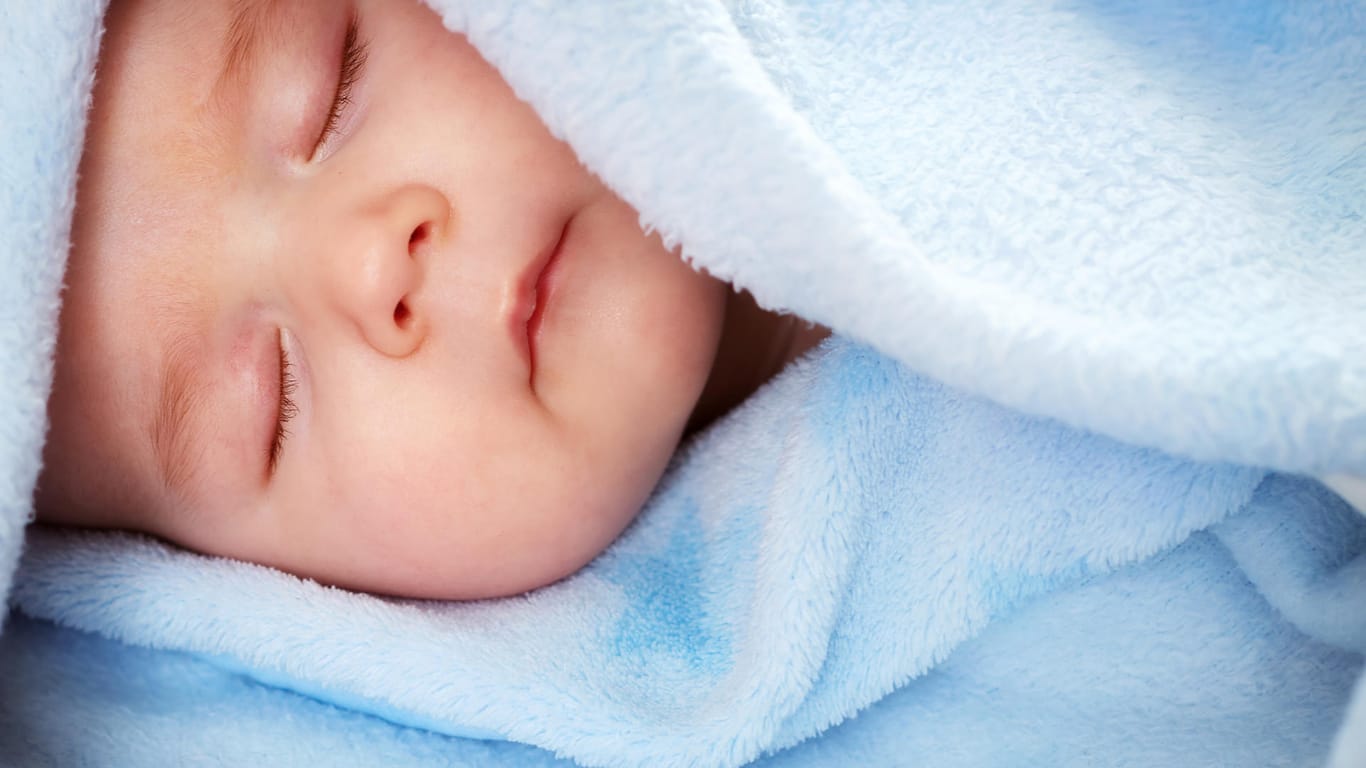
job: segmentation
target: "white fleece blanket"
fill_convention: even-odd
[[[931,376],[1013,407],[1177,454],[1310,472],[1366,475],[1366,128],[1366,24],[1360,3],[1011,1],[966,6],[957,2],[722,2],[630,5],[437,1],[452,28],[463,30],[583,159],[642,210],[642,218],[706,270],[749,287],[761,301],[828,324]]]
[[[1366,524],[1315,483],[1212,460],[1292,472],[1366,474],[1366,21],[1358,3],[890,3],[668,2],[628,5],[433,0],[450,27],[467,35],[559,136],[692,262],[840,333],[821,355],[789,372],[683,454],[636,527],[580,576],[524,599],[469,606],[412,605],[326,590],[267,570],[201,558],[128,536],[35,533],[11,600],[30,615],[144,647],[197,654],[207,667],[103,649],[21,624],[6,666],[3,711],[34,728],[0,730],[0,750],[19,759],[71,753],[88,762],[163,765],[178,746],[207,751],[249,741],[284,765],[318,760],[346,727],[282,692],[271,704],[314,727],[226,728],[198,737],[163,717],[136,674],[107,669],[104,707],[81,698],[42,644],[128,660],[128,670],[162,669],[187,698],[222,694],[224,669],[413,728],[522,741],[592,765],[733,765],[797,744],[772,760],[817,764],[824,749],[943,765],[1106,762],[1207,763],[1212,756],[1313,764],[1325,758],[1344,712],[1335,759],[1343,766],[1364,759],[1362,702],[1345,709],[1366,645]],[[9,578],[37,469],[57,298],[99,3],[67,0],[32,11],[0,10],[1,270],[0,364],[10,382],[0,406],[0,578]],[[493,762],[527,756],[448,737],[438,758]],[[107,731],[86,750],[71,747],[72,705]],[[411,736],[378,730],[367,748],[410,749]],[[873,704],[865,723],[809,740]]]

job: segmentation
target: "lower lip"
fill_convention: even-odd
[[[526,323],[530,367],[531,375],[535,373],[540,335],[548,305],[559,283],[558,277],[561,272],[557,268],[562,261],[561,257],[573,222],[572,218],[565,226],[536,282],[534,292],[536,304]]]

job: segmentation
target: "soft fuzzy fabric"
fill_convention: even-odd
[[[1294,640],[1296,633],[1248,583],[1222,577],[1238,567],[1208,534],[1200,534],[1159,560],[1122,570],[1106,580],[1057,593],[993,624],[926,675],[816,738],[757,762],[765,768],[917,765],[951,768],[998,766],[1323,766],[1323,746],[1335,724],[1313,702],[1342,700],[1348,656],[1321,644]],[[512,768],[573,765],[544,751],[513,743],[461,739],[404,727],[251,681],[185,653],[157,652],[18,617],[0,642],[0,762],[18,766],[374,766]],[[1206,655],[1187,655],[1189,644],[1214,643],[1228,648],[1247,639],[1244,624],[1251,617],[1265,628],[1267,634],[1226,655],[1216,673],[1237,683],[1215,701],[1193,685],[1211,677]],[[1356,768],[1366,763],[1363,720],[1354,728],[1342,728],[1341,740],[1356,742],[1355,752],[1341,751],[1331,768]],[[1156,632],[1189,636],[1189,642],[1150,642]],[[1143,712],[1125,697],[1136,693],[1155,706]],[[1146,664],[1143,674],[1125,667],[1131,658]],[[1229,739],[1231,726],[1247,738]]]
[[[451,26],[463,31],[581,157],[642,211],[642,218],[706,270],[750,288],[764,302],[828,324],[935,378],[1019,409],[1181,455],[1321,474],[1366,474],[1366,109],[1366,9],[1358,2],[1007,0],[980,6],[945,0],[833,3],[766,0],[617,4],[436,0]]]
[[[24,612],[142,646],[198,654],[209,666],[23,622],[5,660],[5,709],[45,734],[62,733],[63,694],[85,695],[60,664],[85,652],[136,671],[108,670],[105,696],[79,711],[106,735],[72,759],[163,765],[175,747],[243,754],[252,719],[191,739],[195,696],[231,687],[226,713],[255,701],[281,715],[256,743],[283,763],[318,762],[359,718],[223,675],[224,668],[404,725],[524,741],[591,764],[736,764],[839,728],[775,759],[820,761],[822,752],[946,764],[1087,762],[1184,764],[1322,761],[1362,663],[1363,521],[1315,483],[1229,464],[1195,464],[1064,427],[1059,422],[1180,456],[1291,471],[1366,476],[1366,300],[1366,22],[1359,4],[1044,2],[662,2],[634,5],[432,0],[593,168],[693,262],[752,290],[762,301],[832,325],[843,337],[775,383],[685,451],[636,527],[581,575],[523,598],[475,605],[409,604],[324,589],[262,568],[209,560],[129,536],[35,532],[12,597]],[[3,143],[0,370],[13,383],[0,406],[0,569],[7,580],[37,470],[60,273],[101,3],[69,0],[0,14],[0,139]],[[365,751],[390,742],[474,762],[503,753],[367,722]],[[187,718],[151,711],[135,672],[163,669],[182,689]],[[1333,759],[1352,764],[1366,719],[1359,692]],[[53,742],[0,730],[9,755],[44,755]],[[900,687],[856,722],[847,719]]]
[[[33,491],[39,470],[59,306],[59,288],[66,258],[75,194],[75,179],[96,55],[103,0],[66,0],[60,3],[6,4],[0,11],[0,156],[0,382],[0,555],[0,595],[7,594],[22,542],[22,533],[31,516]]]
[[[1361,664],[1366,632],[1356,608],[1366,596],[1366,521],[1320,484],[1231,465],[1198,465],[1030,418],[928,381],[864,347],[837,338],[788,372],[687,448],[642,517],[605,555],[567,581],[516,599],[466,605],[389,600],[324,588],[267,569],[204,558],[133,536],[34,531],[13,596],[23,612],[142,646],[187,651],[258,680],[395,722],[449,734],[501,738],[540,746],[588,765],[736,765],[809,739],[905,685],[948,708],[933,717],[935,732],[973,733],[984,708],[1001,707],[989,740],[957,748],[947,758],[913,735],[924,714],[862,730],[860,749],[896,749],[925,762],[1007,761],[1011,754],[1078,756],[1077,733],[1096,733],[1073,720],[1099,710],[1107,727],[1122,727],[1125,754],[1163,764],[1200,764],[1185,753],[1247,755],[1295,765],[1322,761]],[[1196,543],[1142,565],[1215,523]]]

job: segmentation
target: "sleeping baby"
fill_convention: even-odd
[[[57,524],[141,530],[204,553],[253,561],[346,588],[415,597],[466,599],[517,593],[556,581],[592,560],[629,524],[658,481],[682,436],[716,418],[820,339],[825,330],[760,309],[749,296],[689,267],[639,226],[636,213],[589,172],[467,43],[416,0],[241,0],[185,4],[171,0],[114,0],[108,14],[81,172],[38,506],[40,519]]]
[[[1361,168],[1366,111],[1348,109],[1366,66],[1336,80],[1349,13],[1151,12],[1021,3],[984,15],[937,3],[519,3],[425,0],[110,0],[101,56],[82,35],[80,62],[98,66],[76,190],[70,105],[90,70],[53,53],[52,94],[23,104],[17,169],[42,178],[8,197],[40,237],[0,223],[0,262],[15,263],[28,326],[0,323],[0,348],[25,347],[10,412],[34,424],[19,470],[38,458],[36,398],[56,349],[37,515],[77,530],[24,532],[8,631],[0,763],[81,763],[167,765],[193,754],[352,764],[521,764],[571,759],[584,765],[895,764],[1184,764],[1217,753],[1229,764],[1324,764],[1333,733],[1365,733],[1366,521],[1315,481],[1282,473],[1366,467],[1362,258],[1366,197],[1346,195],[1340,169]],[[719,276],[836,328],[845,338],[762,308]],[[58,336],[53,273],[73,222]],[[68,34],[69,19],[11,13],[48,37]],[[371,597],[474,599],[535,592],[476,605]],[[73,2],[92,28],[105,2]],[[84,534],[82,525],[151,535]]]

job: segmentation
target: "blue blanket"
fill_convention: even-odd
[[[1366,704],[1347,705],[1366,650],[1366,522],[1330,491],[1286,472],[1366,473],[1366,107],[1366,21],[1356,5],[995,3],[988,10],[952,4],[653,3],[637,7],[446,0],[434,3],[582,157],[694,263],[750,289],[763,302],[832,325],[840,334],[684,449],[640,519],[607,553],[575,577],[521,598],[474,604],[413,603],[345,593],[254,566],[204,558],[135,536],[32,530],[10,597],[24,613],[99,637],[18,619],[4,639],[1,753],[18,759],[163,764],[180,754],[274,756],[257,762],[316,763],[346,747],[356,764],[552,761],[519,741],[589,765],[735,765],[766,755],[796,765],[839,759],[952,765],[1065,763],[1240,764],[1363,760]],[[47,17],[5,11],[0,33],[4,147],[3,229],[4,311],[16,312],[18,333],[0,335],[5,391],[0,567],[14,561],[37,467],[59,274],[99,4],[70,1]]]
[[[1124,749],[1160,764],[1180,764],[1191,749],[1208,750],[1242,764],[1276,756],[1295,763],[1321,757],[1356,674],[1366,642],[1359,611],[1366,522],[1316,484],[1235,467],[1194,465],[1022,416],[918,378],[868,350],[838,341],[785,376],[688,449],[645,515],[611,551],[573,579],[520,599],[477,604],[408,603],[340,592],[234,562],[210,561],[138,538],[35,532],[14,597],[25,611],[145,646],[184,649],[267,682],[391,720],[440,732],[521,740],[600,765],[735,764],[817,734],[915,677],[906,692],[950,703],[982,696],[1011,726],[967,754],[1078,754],[1057,742],[1089,704],[1130,726]],[[977,724],[939,714],[935,728],[967,732]],[[1186,543],[1142,566],[1115,570]],[[1237,512],[1208,534],[1189,535]],[[781,452],[754,451],[753,445],[783,445]],[[1199,743],[1174,738],[1195,728]]]
[[[1321,760],[1366,651],[1366,623],[1359,609],[1366,585],[1366,521],[1318,484],[1231,465],[1197,465],[1024,416],[925,380],[863,347],[837,339],[791,370],[685,449],[643,516],[606,554],[571,579],[521,598],[473,604],[409,602],[343,592],[246,564],[206,559],[140,537],[34,531],[13,597],[24,612],[142,646],[182,650],[268,683],[388,720],[443,733],[532,743],[591,765],[735,765],[813,737],[898,688],[949,707],[886,725],[871,742],[893,750],[932,745],[890,737],[920,724],[966,736],[992,708],[1007,725],[966,755],[1081,758],[1077,736],[1125,722],[1123,753],[1159,764],[1184,764],[1195,754],[1222,754],[1236,764],[1273,758],[1299,764]],[[1094,711],[1105,712],[1104,725],[1076,731]]]

